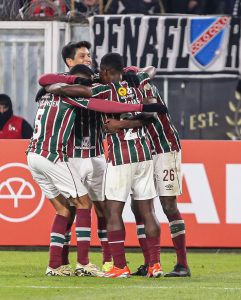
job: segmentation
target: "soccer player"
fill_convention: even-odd
[[[106,168],[106,161],[104,156],[103,143],[103,135],[101,123],[101,117],[100,113],[93,111],[88,111],[83,109],[78,111],[72,137],[74,144],[74,148],[71,153],[68,153],[69,157],[73,157],[76,162],[77,160],[78,169],[83,182],[88,191],[92,201],[93,201],[95,209],[97,215],[98,233],[102,248],[103,255],[102,264],[103,262],[102,271],[108,271],[113,266],[112,259],[108,243],[106,223],[104,216],[105,205],[103,191],[103,183],[102,179]],[[86,41],[75,43],[70,43],[65,46],[62,51],[62,57],[69,69],[71,74],[74,67],[79,63],[91,67],[92,63],[90,52],[91,44]],[[68,257],[70,240],[71,238],[71,228],[75,214],[72,207],[71,209],[71,217],[68,223],[68,230],[66,234],[66,240],[63,253],[63,264],[67,266],[69,263]],[[59,82],[61,76],[51,74],[50,76],[45,75],[40,78],[39,83],[44,86],[48,84]],[[68,83],[74,83],[68,80],[69,76],[66,76],[63,82]],[[87,274],[91,273],[91,265],[87,272]],[[83,270],[83,266],[78,269]],[[93,273],[95,272],[95,267]]]
[[[101,123],[101,114],[97,112],[89,110],[82,109],[77,111],[77,116],[71,138],[74,144],[73,149],[69,148],[68,156],[74,159],[83,183],[87,189],[94,206],[97,216],[97,224],[98,236],[101,244],[103,256],[102,261],[102,270],[107,271],[113,266],[112,259],[108,243],[106,227],[106,223],[103,212],[104,208],[103,182],[102,180],[106,166],[106,160],[104,155],[103,138],[103,133]],[[92,79],[94,74],[91,70],[92,64],[92,60],[90,52],[91,44],[86,41],[82,41],[75,43],[71,42],[62,48],[62,57],[65,63],[70,70],[69,74],[73,74],[73,68],[80,63],[83,70],[84,65],[90,70],[85,70],[89,75],[87,79]],[[67,227],[66,240],[63,253],[63,265],[69,265],[69,260],[68,256],[69,252],[71,236],[71,229],[75,216],[74,207],[70,207],[71,213]],[[82,261],[78,268],[81,276],[84,271],[87,275],[91,273],[94,277],[97,268],[92,268],[92,264],[88,265],[86,263],[88,260],[86,256]],[[45,76],[40,79],[40,84],[44,85],[58,82],[58,77],[54,77],[54,81],[50,82],[47,80]],[[82,81],[85,85],[87,81]],[[85,268],[81,267],[86,264]],[[90,80],[87,84],[91,84]]]
[[[124,246],[125,232],[122,215],[125,202],[131,189],[145,224],[148,247],[148,252],[150,256],[150,260],[148,272],[148,277],[158,277],[163,273],[160,264],[160,229],[152,207],[152,199],[156,195],[153,178],[153,165],[148,140],[145,133],[144,128],[134,130],[123,130],[116,135],[108,135],[107,139],[109,148],[109,161],[106,173],[105,194],[108,200],[106,204],[108,225],[107,223],[107,234],[114,262],[114,267],[105,275],[108,277],[128,277],[130,273],[129,269],[126,265]],[[123,61],[121,55],[114,53],[109,53],[102,58],[100,68],[100,78],[103,83],[110,83],[104,85],[98,84],[91,89],[88,94],[86,88],[78,87],[64,86],[54,92],[75,96],[79,92],[83,96],[95,96],[101,98],[119,102],[134,102],[139,103],[143,100],[143,95],[139,89],[131,89],[126,82],[120,81],[123,67]],[[149,80],[149,76],[144,73],[141,82],[143,89]],[[161,105],[162,109],[165,106]]]
[[[101,114],[97,112],[83,109],[78,111],[78,115],[76,119],[74,130],[74,148],[71,154],[70,152],[68,157],[73,157],[78,168],[82,181],[86,187],[93,202],[97,218],[97,230],[102,249],[102,271],[108,271],[113,265],[107,237],[106,224],[103,211],[104,207],[103,181],[102,180],[106,166],[106,160],[104,155],[103,138],[103,133],[101,123]],[[62,50],[62,58],[70,70],[78,64],[86,65],[88,68],[92,68],[92,60],[90,52],[91,44],[85,40],[77,43],[68,43]],[[71,221],[69,227],[69,232],[71,232]]]
[[[111,112],[141,111],[144,106],[115,103],[110,103],[102,100],[94,99],[74,99],[47,94],[40,98],[34,126],[34,132],[27,151],[28,164],[33,177],[50,200],[56,211],[56,216],[54,220],[51,232],[50,255],[49,265],[46,271],[46,275],[53,276],[69,276],[73,273],[63,265],[62,260],[63,248],[65,241],[65,237],[69,215],[69,201],[75,205],[77,212],[76,216],[77,234],[80,238],[80,243],[77,243],[78,253],[78,260],[87,254],[82,252],[83,248],[81,242],[81,237],[91,233],[85,231],[86,227],[90,226],[90,214],[91,202],[84,186],[74,165],[68,162],[68,158],[66,150],[71,132],[73,128],[77,111],[76,107],[83,108],[93,109],[98,111]],[[100,272],[95,276],[101,276],[104,274]],[[88,244],[85,251],[88,252]]]
[[[148,134],[150,139],[153,156],[154,170],[154,175],[156,190],[160,200],[163,210],[169,221],[171,235],[174,247],[176,251],[177,259],[177,263],[172,271],[164,275],[166,277],[184,277],[191,276],[191,273],[187,263],[185,229],[185,224],[179,211],[177,205],[177,196],[181,194],[182,190],[181,175],[181,147],[178,134],[173,124],[172,124],[170,115],[168,114],[159,114],[155,120],[147,125]],[[132,201],[132,209],[136,219],[139,242],[143,252],[145,260],[144,265],[141,265],[133,275],[145,276],[148,271],[149,255],[148,255],[145,231],[145,226],[134,201]],[[123,128],[131,128],[134,126],[141,126],[142,122],[137,120],[133,121],[129,120],[120,121],[114,120],[107,120],[106,127],[110,132],[117,132]],[[151,84],[150,87],[145,89],[145,97],[155,97],[159,103],[165,104],[160,95],[155,85]]]

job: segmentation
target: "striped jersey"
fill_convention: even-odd
[[[178,132],[172,123],[169,113],[165,114],[158,113],[156,118],[154,122],[147,125],[147,130],[150,141],[151,142],[152,154],[157,154],[161,153],[175,151],[173,150],[179,151],[181,148]],[[165,105],[165,103],[161,97],[157,88],[154,84],[150,83],[150,85],[145,87],[145,97],[152,97],[156,98],[158,103]]]
[[[149,139],[148,138],[145,127],[143,127],[132,129],[121,129],[118,133],[112,134],[107,133],[108,153],[108,161],[112,162],[113,165],[119,165],[138,162],[144,161],[152,159]],[[107,100],[125,103],[142,103],[144,94],[142,91],[149,80],[149,76],[145,72],[138,76],[141,78],[140,83],[140,88],[135,88],[129,87],[126,81],[111,83],[107,85],[97,84],[92,87],[92,96]],[[123,118],[133,116],[137,113],[129,113],[127,114],[102,114],[103,122],[105,122],[106,118],[125,119]]]
[[[69,140],[68,145],[67,151],[68,157],[79,157],[84,158],[95,157],[100,155],[104,153],[103,144],[103,135],[102,126],[101,113],[89,110],[83,109],[78,109],[77,112],[74,126]]]
[[[87,108],[89,101],[90,100],[81,98],[74,99],[66,97],[55,96],[55,95],[48,93],[39,100],[38,107],[34,124],[34,131],[27,150],[26,153],[33,152],[45,157],[54,163],[58,160],[64,161],[68,161],[67,152],[67,143],[74,125],[76,114],[78,108]]]
[[[103,139],[103,134],[101,117],[101,113],[95,111],[83,109],[78,109],[76,113],[76,117],[75,121],[74,126],[71,132],[67,147],[67,153],[68,157],[77,157],[84,158],[95,157],[104,154]],[[62,73],[66,76],[70,73]]]

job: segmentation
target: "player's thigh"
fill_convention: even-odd
[[[86,178],[91,171],[92,173],[92,166],[90,158],[85,158],[76,157],[72,158],[69,158],[69,162],[76,170],[83,183],[85,183]]]
[[[88,173],[86,179],[86,186],[88,190],[91,200],[96,202],[99,201],[104,201],[104,175],[106,168],[107,165],[105,157],[102,155],[95,157],[91,158],[91,165],[92,167],[91,172]]]
[[[132,177],[132,164],[128,164],[113,166],[112,163],[108,163],[107,166],[104,178],[105,178],[105,195],[107,199],[107,201],[110,200],[114,200],[122,202],[126,202],[129,194],[131,190],[131,186],[133,178]]]
[[[156,189],[158,196],[177,196],[182,193],[181,162],[181,151],[177,152],[176,150],[171,152],[158,154],[153,156],[154,168],[154,177]]]
[[[59,189],[57,188],[49,177],[46,173],[46,170],[52,168],[54,164],[47,159],[37,154],[33,153],[28,153],[27,158],[28,166],[33,178],[38,184],[48,199],[53,199],[57,197],[60,193]]]
[[[70,162],[77,170],[82,182],[88,191],[89,196],[92,201],[104,201],[104,190],[103,185],[104,179],[103,181],[104,174],[106,167],[106,162],[105,157],[102,155],[100,156],[88,158],[70,158]]]
[[[56,163],[56,168],[55,172],[51,173],[50,175],[54,183],[63,195],[67,198],[77,198],[83,196],[84,196],[89,193],[83,184],[77,170],[76,169],[71,163],[67,162],[60,162],[60,161]]]
[[[156,197],[156,193],[153,176],[153,163],[152,159],[147,161],[140,162],[133,164],[133,171],[132,175],[133,177],[131,189],[132,191],[132,197],[136,200],[147,200]]]
[[[33,153],[28,153],[28,162],[31,172],[35,172],[35,178],[43,188],[44,192],[48,189],[44,185],[44,179],[46,179],[47,184],[49,188],[54,186],[56,194],[48,195],[48,198],[52,198],[56,197],[60,193],[66,198],[76,198],[77,196],[81,196],[87,194],[87,191],[80,179],[76,170],[70,163],[58,161],[59,162],[54,163],[45,158],[40,155]],[[40,181],[42,178],[42,182]]]

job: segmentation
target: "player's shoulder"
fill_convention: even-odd
[[[111,89],[110,85],[107,84],[95,83],[91,86],[92,95],[95,96],[97,96],[101,94],[108,93]]]
[[[141,71],[136,74],[140,82],[140,83],[145,80],[147,81],[150,80],[149,74],[146,72]]]
[[[111,89],[111,86],[108,84],[94,83],[91,87],[92,90],[101,91],[106,91]]]

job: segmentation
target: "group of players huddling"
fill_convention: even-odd
[[[33,133],[27,152],[28,165],[34,179],[49,199],[56,211],[51,230],[49,263],[46,272],[47,276],[89,276],[118,278],[133,275],[152,277],[159,277],[163,275],[160,259],[160,225],[156,217],[153,205],[153,198],[159,197],[164,212],[169,220],[171,236],[177,256],[177,263],[172,271],[163,276],[168,277],[182,277],[191,276],[186,257],[185,232],[185,225],[178,209],[176,199],[181,193],[181,149],[178,134],[172,123],[165,104],[156,87],[151,81],[155,72],[153,66],[142,69],[135,67],[124,67],[122,57],[117,53],[108,53],[102,57],[98,77],[92,70],[92,61],[90,53],[91,44],[86,41],[75,43],[69,43],[62,50],[62,57],[70,71],[65,74],[43,74],[38,81],[42,87],[36,97],[38,106]],[[126,234],[122,216],[123,209],[129,195],[131,196],[131,208],[135,216],[139,241],[144,257],[144,263],[132,275],[126,263],[124,244]],[[93,203],[97,215],[98,225],[98,232],[103,254],[103,265],[101,269],[89,261],[89,256],[91,229],[91,209]],[[69,262],[69,254],[71,235],[71,228],[75,218],[76,225],[77,255],[77,263],[74,271]],[[103,139],[105,135],[108,147],[107,162],[104,154]]]

